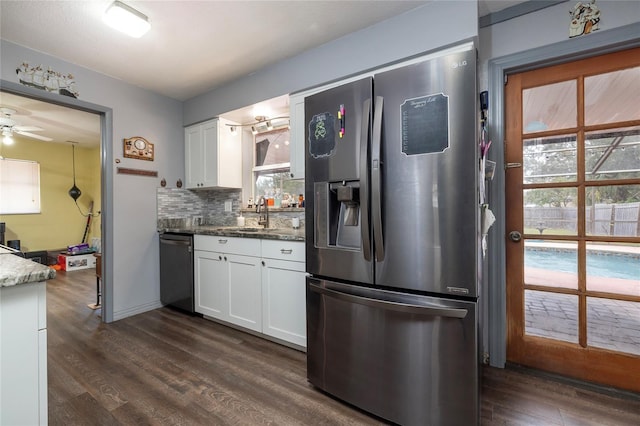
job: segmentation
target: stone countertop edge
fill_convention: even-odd
[[[44,281],[55,278],[57,272],[49,267],[4,251],[0,253],[0,287],[9,287],[17,285]]]
[[[276,240],[299,241],[305,242],[305,231],[301,228],[297,230],[289,229],[270,228],[267,230],[258,230],[254,232],[243,231],[237,227],[228,227],[196,226],[194,227],[166,228],[158,228],[158,233],[177,233],[199,235],[223,236],[230,237],[251,238]]]

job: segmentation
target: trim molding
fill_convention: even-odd
[[[483,28],[518,17],[524,15],[549,7],[562,3],[568,2],[570,0],[539,0],[535,1],[531,0],[526,2],[515,5],[494,13],[480,17],[479,20],[479,28]]]

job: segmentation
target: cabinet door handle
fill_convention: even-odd
[[[220,244],[225,244],[229,241],[226,239],[219,239],[218,242]]]
[[[293,250],[291,249],[282,249],[280,250],[281,254],[292,254]]]
[[[221,261],[222,260],[222,256],[220,254],[219,256],[219,260]]]
[[[266,266],[266,265],[265,261],[263,261],[261,262],[262,266]]]
[[[225,255],[224,257],[224,261],[227,261],[227,257]]]

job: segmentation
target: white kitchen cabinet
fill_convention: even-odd
[[[46,290],[45,281],[0,288],[0,334],[2,338],[0,346],[0,425],[46,425],[48,420],[47,391],[47,347],[46,314]]]
[[[262,297],[263,333],[270,336],[295,344],[302,347],[306,347],[306,295],[305,246],[304,242],[298,242],[274,240],[262,240],[262,255],[263,259],[262,280]]]
[[[296,95],[292,95],[289,100],[290,114],[290,142],[289,146],[290,154],[290,175],[292,179],[305,179],[305,124],[304,93]]]
[[[262,332],[262,297],[261,274],[261,260],[257,257],[229,254],[227,257],[227,262],[229,273],[229,313],[228,322],[238,325],[257,332]]]
[[[194,273],[195,311],[202,314],[221,320],[228,320],[228,305],[229,277],[228,266],[224,259],[224,254],[215,252],[203,251],[196,249],[194,253]]]
[[[242,188],[242,145],[240,136],[232,136],[228,124],[238,124],[222,118],[218,118],[185,128],[185,187],[189,189],[216,188]]]
[[[231,323],[302,347],[306,347],[306,316],[305,247],[304,242],[198,235],[194,236],[195,257],[195,295],[196,311],[209,317]]]
[[[262,303],[260,241],[256,239],[249,239],[196,235],[194,239],[195,255],[194,265],[195,289],[195,310],[202,314],[256,331],[262,332],[262,316],[261,309]]]

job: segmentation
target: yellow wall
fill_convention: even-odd
[[[6,222],[5,241],[17,239],[21,241],[21,251],[49,250],[65,248],[69,245],[81,244],[88,218],[82,216],[73,200],[68,194],[68,190],[73,186],[72,148],[70,143],[41,142],[33,139],[14,136],[15,142],[11,147],[0,143],[0,155],[6,158],[29,160],[40,162],[41,213],[22,215],[0,215],[0,222]],[[99,146],[90,149],[75,145],[76,184],[83,193],[77,201],[83,213],[87,214],[89,202],[94,201],[94,212],[100,211],[101,201],[101,183],[100,150]],[[87,242],[91,244],[91,237],[100,237],[100,216],[92,218]]]

